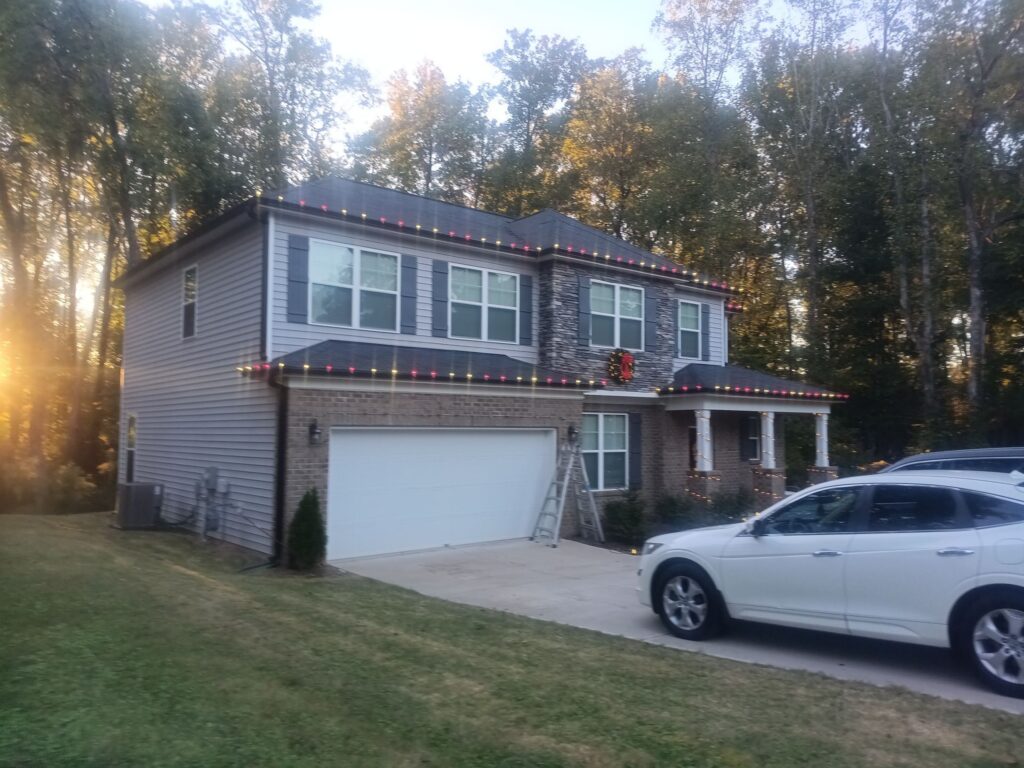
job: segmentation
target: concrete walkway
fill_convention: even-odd
[[[971,674],[954,663],[946,650],[738,622],[733,623],[725,636],[699,644],[670,636],[662,627],[657,617],[637,600],[634,589],[639,558],[569,541],[554,549],[522,540],[510,542],[332,562],[339,569],[450,601],[504,611],[685,650],[745,662],[822,673],[836,678],[903,687],[923,693],[1024,714],[1024,701],[990,694]]]

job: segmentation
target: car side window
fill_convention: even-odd
[[[906,471],[921,471],[947,469],[946,462],[940,461],[922,461],[924,462],[913,463],[903,467],[900,467],[899,470]]]
[[[765,519],[765,533],[770,534],[779,534],[788,535],[842,533],[853,529],[851,524],[861,489],[856,487],[821,490],[800,498]]]
[[[967,505],[968,511],[973,522],[976,527],[985,527],[1024,522],[1024,504],[1007,499],[991,496],[985,494],[961,491]]]
[[[1017,458],[1005,458],[994,457],[990,458],[964,459],[949,461],[950,469],[988,472],[1009,473],[1015,470],[1020,470],[1024,464],[1024,460]]]
[[[868,515],[867,531],[872,532],[896,532],[950,530],[965,527],[957,513],[956,498],[950,489],[926,486],[880,485],[875,488]]]

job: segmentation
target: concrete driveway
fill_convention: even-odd
[[[670,637],[653,613],[638,602],[634,590],[638,558],[566,540],[554,549],[530,541],[519,541],[332,562],[339,569],[454,602],[514,613],[666,646],[744,662],[815,672],[841,679],[904,687],[918,692],[1024,714],[1024,701],[991,694],[967,671],[954,664],[947,650],[736,622],[725,636],[701,644]]]

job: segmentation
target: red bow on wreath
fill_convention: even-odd
[[[632,353],[623,349],[616,349],[610,354],[608,365],[608,373],[610,378],[614,381],[621,384],[630,382],[634,376],[634,369],[635,359]]]

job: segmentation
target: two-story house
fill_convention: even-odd
[[[164,516],[255,550],[278,555],[287,522],[305,491],[315,486],[324,502],[331,559],[529,536],[554,471],[558,442],[577,432],[592,485],[601,500],[635,486],[651,499],[662,492],[708,497],[721,490],[747,486],[769,501],[782,495],[780,413],[817,419],[817,477],[828,475],[827,430],[829,407],[845,396],[728,365],[728,319],[743,303],[732,285],[705,277],[550,210],[517,219],[346,180],[326,179],[251,199],[129,271],[119,281],[126,295],[119,480],[164,483]]]

